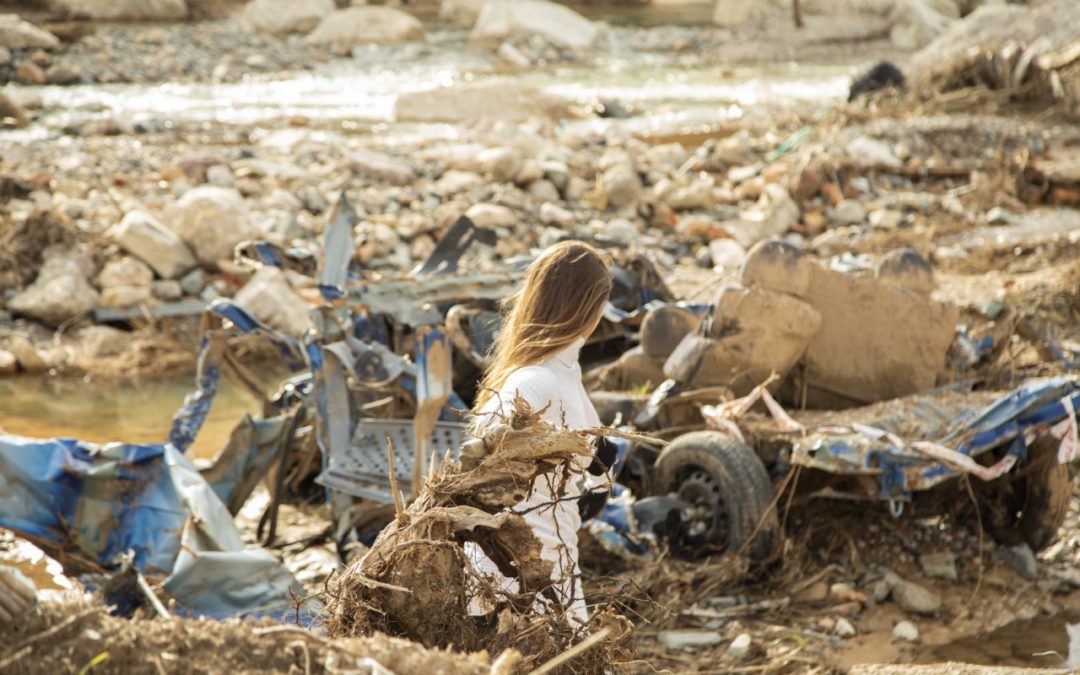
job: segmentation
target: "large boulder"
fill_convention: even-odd
[[[44,264],[33,284],[14,296],[7,304],[7,309],[15,314],[27,316],[51,326],[56,326],[90,312],[100,304],[100,296],[87,279],[93,272],[93,265],[88,256],[79,251],[60,247],[52,247],[44,252]]]
[[[166,210],[164,221],[193,251],[197,260],[204,265],[215,265],[219,260],[232,258],[234,249],[237,244],[255,236],[256,232],[243,196],[235,189],[212,186],[200,186],[187,191],[177,202]]]
[[[414,17],[402,11],[388,7],[374,6],[362,6],[336,11],[324,18],[307,39],[313,42],[328,44],[345,49],[365,44],[395,43],[425,39],[425,33],[422,23]]]
[[[560,118],[569,115],[569,103],[565,99],[530,86],[508,81],[493,81],[446,86],[430,90],[400,94],[395,103],[395,117],[400,121],[465,123],[485,119],[520,121],[536,117]]]
[[[489,0],[484,4],[469,38],[474,42],[495,44],[511,37],[529,37],[537,35],[558,46],[582,51],[594,45],[601,32],[595,24],[569,8],[546,0]]]
[[[16,14],[1,14],[0,19],[0,47],[11,49],[44,48],[48,49],[58,47],[60,43],[59,39],[51,33],[20,19]]]
[[[253,0],[245,8],[242,17],[242,23],[246,29],[254,32],[274,34],[308,33],[317,27],[321,20],[335,11],[336,6],[333,0]]]
[[[298,337],[305,332],[309,324],[309,307],[290,285],[286,273],[277,267],[265,266],[260,268],[236,295],[234,301],[264,323],[287,334]]]
[[[85,17],[96,20],[111,21],[172,21],[186,19],[188,10],[185,0],[59,0],[58,4],[72,15]]]
[[[136,210],[126,214],[120,223],[109,230],[108,236],[131,254],[146,263],[163,279],[174,279],[181,276],[196,265],[195,257],[185,243],[175,233],[164,226],[150,214]]]

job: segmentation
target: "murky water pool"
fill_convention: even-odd
[[[194,387],[194,376],[185,375],[175,377],[118,381],[99,381],[61,380],[27,377],[0,379],[0,429],[10,434],[38,438],[67,437],[101,443],[105,442],[158,443],[166,439],[174,413]],[[208,418],[189,454],[197,458],[212,458],[228,439],[230,433],[244,413],[257,414],[258,406],[248,393],[223,381]]]
[[[1035,668],[1080,668],[1080,612],[1064,612],[1054,616],[1044,616],[1013,622],[989,633],[962,638],[943,645],[922,649],[917,659],[917,663],[959,662],[990,666],[1009,666]]]

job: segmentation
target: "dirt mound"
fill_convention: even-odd
[[[0,628],[0,639],[5,645],[0,654],[0,672],[16,675],[49,675],[62,672],[86,672],[91,664],[95,673],[159,674],[164,673],[283,673],[392,672],[398,675],[439,672],[454,675],[485,675],[496,672],[483,654],[466,655],[426,649],[421,645],[379,634],[357,639],[330,640],[298,627],[263,622],[230,620],[222,621],[139,617],[130,620],[109,615],[104,604],[73,598],[60,602],[40,604],[17,628]]]

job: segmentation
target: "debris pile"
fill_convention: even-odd
[[[568,464],[591,454],[587,438],[582,433],[560,430],[543,420],[519,396],[510,419],[490,427],[475,443],[484,446],[477,463],[469,469],[449,460],[426,481],[418,497],[384,529],[369,551],[346,569],[328,591],[326,627],[330,636],[364,635],[376,630],[418,641],[427,646],[506,653],[496,662],[525,673],[566,651],[585,636],[562,615],[551,592],[552,562],[540,558],[541,546],[522,517],[507,510],[523,501],[534,480],[566,481]],[[592,621],[591,630],[604,632],[604,639],[569,664],[577,672],[596,672],[626,657],[624,649],[631,632],[629,621],[603,611]],[[472,572],[463,543],[474,541],[506,577],[516,580],[521,591],[515,594],[496,588]],[[493,616],[470,617],[469,605],[472,598],[482,598],[495,609]],[[546,613],[536,609],[540,597],[555,605]],[[560,499],[562,490],[552,491]]]
[[[428,649],[415,642],[380,635],[330,640],[308,630],[267,620],[259,621],[188,619],[172,617],[141,616],[134,620],[111,615],[107,606],[98,599],[75,596],[40,603],[16,625],[4,627],[4,645],[0,649],[0,669],[13,675],[46,675],[50,673],[98,670],[105,672],[146,673],[175,672],[192,673],[249,672],[274,673],[302,672],[314,675],[363,672],[420,675],[437,672],[453,675],[507,675],[508,671],[493,664],[485,654],[470,654]]]

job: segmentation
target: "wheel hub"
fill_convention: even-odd
[[[690,505],[683,513],[684,530],[688,539],[692,541],[703,541],[707,539],[716,542],[727,540],[727,508],[719,485],[708,473],[700,469],[693,468],[684,475],[680,481],[678,495],[680,499]]]

